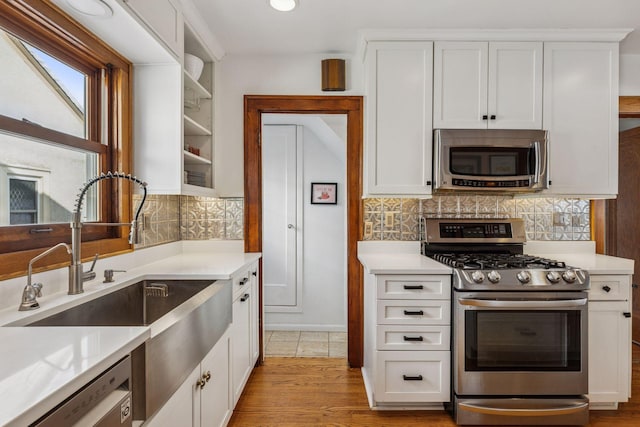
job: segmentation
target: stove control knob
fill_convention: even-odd
[[[524,270],[522,271],[518,272],[516,276],[519,281],[524,284],[526,284],[530,282],[531,278],[531,276],[529,272]]]
[[[490,282],[495,284],[495,283],[499,282],[499,281],[501,278],[500,274],[497,271],[493,270],[492,271],[488,273],[487,277]]]
[[[546,275],[547,280],[552,283],[557,283],[559,282],[561,278],[560,274],[556,271],[549,271]]]
[[[562,277],[565,281],[569,283],[573,283],[576,281],[577,277],[574,271],[572,270],[568,270],[562,273]]]
[[[482,283],[484,280],[485,276],[483,272],[481,271],[475,270],[471,275],[472,280],[476,283]]]

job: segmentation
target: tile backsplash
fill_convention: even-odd
[[[528,240],[590,240],[590,201],[583,199],[551,198],[514,198],[502,196],[463,195],[446,196],[435,196],[431,199],[385,198],[368,198],[363,200],[364,240],[399,240],[412,241],[419,240],[419,218],[423,216],[430,218],[486,218],[523,217]],[[140,248],[183,240],[243,240],[244,202],[242,198],[223,199],[191,196],[165,195],[149,195],[142,212],[145,217],[144,229],[141,234],[141,242],[135,247]],[[138,206],[141,196],[135,195],[134,206]]]
[[[527,240],[590,240],[590,201],[583,199],[551,198],[514,198],[503,196],[463,195],[465,196],[453,195],[449,196],[435,196],[431,199],[371,198],[363,199],[364,240],[419,240],[419,216],[430,218],[492,218],[519,217],[524,218]]]
[[[243,228],[244,206],[242,198],[224,199],[188,196],[168,195],[149,195],[143,208],[142,215],[144,215],[144,229],[141,233],[141,241],[135,248],[140,248],[173,242],[180,240],[207,240],[211,239],[234,240],[243,240]],[[141,196],[136,194],[133,200],[135,209],[140,202]]]

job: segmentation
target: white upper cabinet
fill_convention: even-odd
[[[129,7],[177,57],[182,57],[183,47],[183,20],[179,0],[123,0]]]
[[[550,147],[550,187],[547,193],[558,195],[613,197],[617,194],[618,146],[618,43],[549,42],[544,45],[544,107],[543,126],[549,131]]]
[[[435,42],[434,49],[434,128],[493,129],[542,129],[542,62],[543,44],[539,42],[448,42]]]
[[[365,180],[365,194],[378,195],[430,195],[432,174],[432,96],[433,42],[410,41],[408,42],[377,42],[368,44],[366,60],[367,86],[367,124],[365,142],[366,149]]]

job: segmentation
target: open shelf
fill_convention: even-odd
[[[194,154],[186,150],[183,150],[184,159],[184,163],[186,164],[195,165],[210,165],[212,164],[211,160],[209,160],[203,157]]]
[[[212,134],[211,130],[208,129],[198,123],[185,114],[184,117],[184,134],[188,136],[211,136]]]
[[[208,90],[197,81],[185,70],[184,73],[184,84],[185,88],[190,88],[195,92],[196,96],[202,99],[212,99],[212,94]]]

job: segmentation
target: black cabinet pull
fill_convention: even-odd
[[[420,290],[424,289],[424,286],[422,285],[405,285],[403,286],[405,290]]]
[[[631,286],[632,288],[637,289],[638,288],[638,284],[632,284]]]
[[[424,315],[424,314],[423,310],[414,311],[404,310],[404,315],[420,315],[420,316]]]
[[[631,317],[631,313],[629,312],[624,312],[623,314],[625,318],[629,318]]]
[[[491,115],[490,118],[492,120],[496,120],[496,115]]]
[[[432,181],[426,181],[426,186],[431,186],[432,185]]]
[[[488,120],[488,115],[483,115],[482,118],[482,120]]]
[[[422,375],[414,376],[403,375],[403,380],[408,381],[421,381],[423,380],[423,376]]]
[[[606,285],[602,287],[603,290],[608,293],[609,291],[610,293],[611,289],[608,285]]]
[[[250,294],[244,294],[240,299],[241,302],[244,302],[248,300],[250,296]]]
[[[403,336],[404,341],[416,342],[420,342],[424,341],[424,340],[423,336],[411,337],[407,336]]]
[[[248,278],[244,278],[239,282],[239,286],[242,286],[246,284],[249,280]]]
[[[253,271],[252,274],[255,278],[257,275],[257,271]]]

